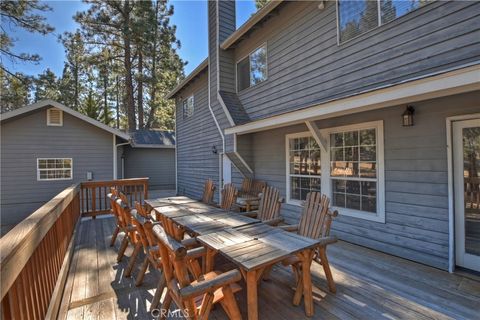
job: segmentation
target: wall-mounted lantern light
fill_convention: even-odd
[[[217,149],[215,145],[213,145],[212,148],[212,152],[213,154],[217,154],[218,153]]]
[[[415,110],[413,106],[407,106],[406,109],[402,115],[402,125],[406,127],[408,126],[412,126],[414,125],[414,121],[413,117],[415,112]]]

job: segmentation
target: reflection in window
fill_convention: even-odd
[[[414,10],[419,8],[433,0],[338,0],[338,7],[339,43],[353,38],[378,26],[389,22]]]
[[[375,213],[377,210],[376,200],[377,196],[377,162],[376,129],[365,129],[352,131],[334,133],[330,135],[330,175],[332,180],[333,200],[334,206]]]
[[[184,119],[188,118],[192,116],[194,112],[194,97],[193,95],[187,98],[188,99],[183,100],[183,106],[182,104],[183,110],[183,117]]]
[[[255,50],[248,56],[237,63],[237,91],[240,91],[249,87],[253,86],[266,80],[267,78],[267,54],[266,45],[263,45]]]
[[[290,200],[305,200],[307,195],[311,191],[320,191],[321,177],[320,148],[314,138],[308,135],[289,139],[289,170],[290,192]]]

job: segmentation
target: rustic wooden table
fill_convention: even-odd
[[[229,212],[183,197],[172,197],[163,199],[149,200],[145,201],[153,207],[157,215],[163,215],[196,237],[196,239],[206,247],[207,251],[205,262],[204,272],[213,271],[215,255],[219,253],[238,266],[247,284],[248,320],[258,320],[258,298],[257,289],[258,281],[262,278],[264,271],[275,264],[292,255],[297,255],[302,262],[302,270],[310,270],[314,249],[318,245],[319,241],[297,235],[262,223],[258,220],[244,216],[234,212]],[[310,272],[302,272],[303,292],[305,304],[305,312],[308,317],[314,314],[311,277]]]

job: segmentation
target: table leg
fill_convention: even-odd
[[[248,319],[251,320],[257,320],[258,318],[258,309],[257,286],[257,272],[258,271],[254,270],[252,271],[248,271],[246,274],[247,293],[248,315]]]
[[[209,248],[207,248],[206,254],[204,260],[205,263],[204,268],[204,273],[207,273],[213,271],[214,265],[214,260],[216,253],[215,251]]]
[[[303,252],[302,270],[303,290],[304,297],[305,313],[309,317],[313,316],[314,312],[313,297],[312,290],[311,273],[310,269],[313,256],[313,250],[307,250]]]

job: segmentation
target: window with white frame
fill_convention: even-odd
[[[288,192],[287,198],[289,202],[293,202],[305,200],[308,193],[312,191],[321,191],[321,160],[320,147],[312,136],[308,133],[287,135],[287,147],[288,171],[287,173],[289,184],[287,188]]]
[[[240,91],[255,85],[264,81],[267,79],[267,50],[266,43],[255,50],[246,57],[241,60],[237,63],[237,69],[236,73],[237,77],[237,91]]]
[[[183,108],[183,117],[184,119],[188,118],[192,116],[194,112],[194,97],[193,95],[187,98],[188,99],[183,100],[182,104]]]
[[[332,206],[339,210],[340,214],[381,222],[385,222],[384,201],[384,175],[383,152],[383,121],[377,121],[366,123],[320,130],[320,139],[326,142],[325,149],[320,148],[310,133],[287,134],[287,201],[292,204],[298,204],[298,200],[304,200],[309,191],[320,191],[330,197]]]
[[[419,8],[424,5],[434,0],[338,0],[338,34],[340,43],[351,39],[376,27],[389,22],[414,10]]]
[[[71,180],[73,176],[72,172],[73,164],[72,158],[38,158],[37,161],[37,180]]]

